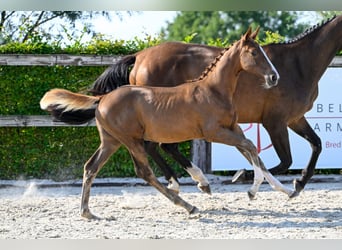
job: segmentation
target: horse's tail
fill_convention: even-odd
[[[65,122],[71,124],[81,124],[85,123],[89,121],[95,117],[95,111],[102,96],[89,96],[81,94],[75,93],[62,89],[52,89],[46,93],[40,101],[40,105],[41,109],[45,110],[51,113],[55,121]]]
[[[129,75],[131,67],[135,62],[136,58],[136,55],[128,55],[115,62],[115,63],[104,71],[95,81],[89,91],[91,93],[94,95],[102,95],[108,93],[117,88],[123,85],[129,84]]]

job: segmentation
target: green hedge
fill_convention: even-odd
[[[81,178],[83,173],[83,165],[95,151],[99,144],[98,133],[96,127],[62,127],[40,128],[35,127],[21,128],[8,128],[0,127],[0,134],[0,179],[45,178],[56,180],[63,180]],[[44,93],[53,88],[62,88],[77,92],[85,91],[106,68],[102,66],[91,67],[61,66],[0,66],[0,96],[1,100],[0,115],[39,115],[48,114],[40,109],[39,102]],[[129,42],[117,41],[112,42],[104,40],[95,41],[82,46],[78,44],[62,49],[53,45],[43,44],[9,44],[0,46],[0,53],[20,53],[37,54],[41,53],[104,54],[127,54],[157,44],[157,40],[147,39],[141,41],[137,40]],[[122,177],[135,176],[134,168],[127,150],[123,147],[111,157],[109,161],[99,173],[99,177]],[[180,148],[189,158],[190,143],[183,143]],[[179,174],[185,173],[172,161],[173,166]],[[159,176],[160,173],[152,162],[152,166]]]

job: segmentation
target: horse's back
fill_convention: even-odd
[[[154,46],[139,52],[136,55],[136,62],[130,74],[130,84],[137,85],[160,86],[174,86],[199,77],[203,71],[214,59],[220,52],[222,48],[215,47],[197,44],[191,44],[179,42],[167,42],[156,46]]]

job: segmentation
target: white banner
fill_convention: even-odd
[[[313,129],[322,141],[322,152],[318,160],[316,169],[329,168],[342,168],[342,68],[328,68],[319,83],[319,94],[311,110],[305,114],[305,116]],[[227,146],[222,144],[212,143],[212,171],[227,170],[235,170],[243,168],[252,169],[248,162],[238,151],[235,147]],[[246,137],[253,141],[256,146],[260,149],[260,156],[268,169],[279,164],[279,159],[272,145],[268,134],[261,124],[240,124],[245,133]],[[303,138],[297,135],[289,129],[290,143],[293,162],[291,169],[303,169],[309,161],[312,152],[310,144]]]

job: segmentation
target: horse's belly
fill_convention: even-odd
[[[144,140],[165,143],[173,143],[185,141],[193,139],[201,138],[202,137],[200,133],[196,128],[191,126],[192,127],[182,126],[185,124],[178,123],[176,121],[172,123],[166,123],[160,124],[157,126],[147,126],[145,127],[144,136]]]

